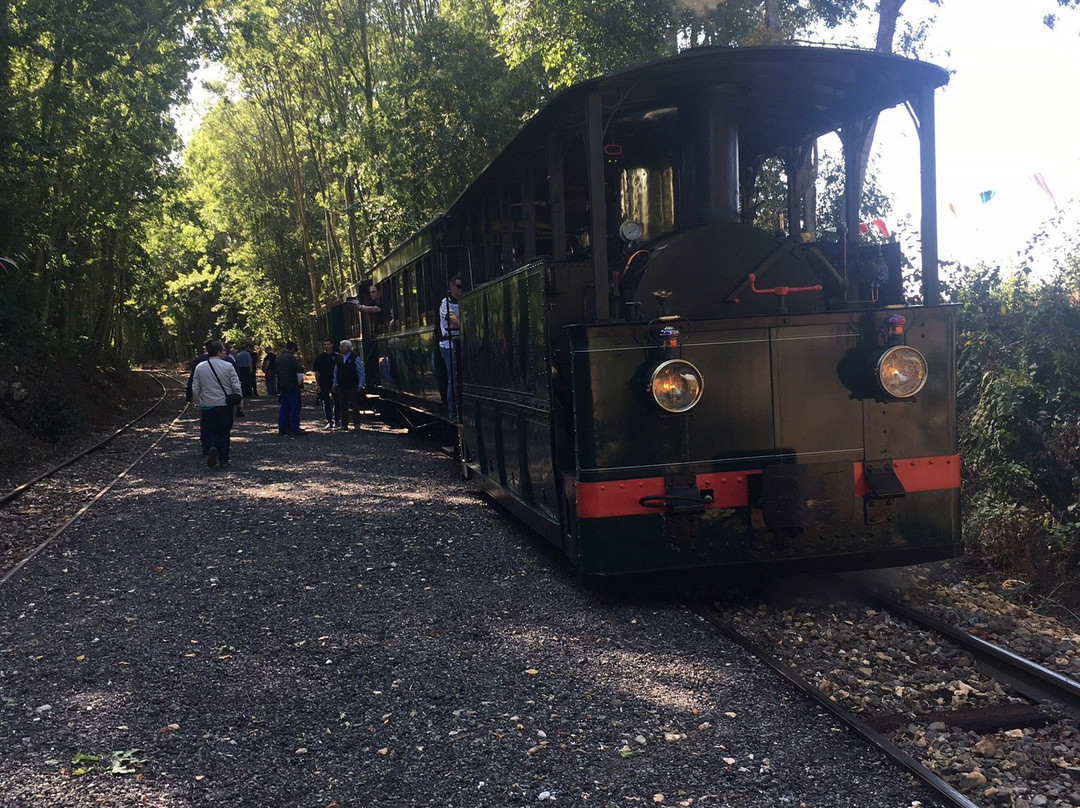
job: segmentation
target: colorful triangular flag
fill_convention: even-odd
[[[1056,209],[1058,207],[1054,196],[1045,180],[1045,179],[1041,173],[1035,173],[1032,177],[1032,179],[1049,198]]]

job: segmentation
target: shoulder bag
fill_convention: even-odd
[[[206,360],[213,374],[219,385],[225,394],[226,406],[236,406],[241,404],[243,400],[243,396],[235,393],[229,392],[224,386],[217,375],[210,358]]]

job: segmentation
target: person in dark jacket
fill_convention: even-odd
[[[271,348],[267,348],[262,364],[262,369],[266,387],[267,395],[274,396],[278,395],[277,384],[277,356]]]
[[[241,345],[237,351],[234,358],[235,369],[240,380],[243,391],[244,398],[255,395],[255,387],[254,358],[252,354],[245,346]]]
[[[280,401],[278,427],[280,435],[303,434],[300,424],[301,390],[303,382],[304,368],[295,354],[299,347],[294,341],[289,341],[277,361]]]
[[[333,389],[333,381],[335,366],[339,355],[333,348],[333,343],[329,338],[321,341],[322,351],[313,361],[313,370],[315,374],[318,388],[318,399],[323,404],[326,427],[330,429],[339,427],[339,415],[337,401]]]
[[[341,431],[348,431],[351,412],[354,431],[360,430],[360,403],[361,391],[366,383],[365,371],[362,359],[352,349],[352,342],[346,339],[340,342],[340,354],[335,363],[333,383],[338,403]]]

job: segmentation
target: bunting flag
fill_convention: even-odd
[[[1031,178],[1036,184],[1050,199],[1055,209],[1058,207],[1054,196],[1045,180],[1044,176],[1040,173],[1036,172]]]
[[[876,218],[870,222],[860,222],[859,227],[859,231],[860,235],[868,235],[871,227],[876,228],[882,235],[887,240],[891,238],[890,233],[884,220],[880,218]]]
[[[982,203],[985,204],[992,200],[995,196],[995,191],[991,189],[992,190],[987,190],[980,193],[980,198]]]
[[[959,214],[953,202],[950,201],[948,204],[948,208],[955,218],[959,218]]]

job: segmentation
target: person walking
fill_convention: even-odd
[[[318,388],[318,399],[323,404],[326,428],[331,429],[339,426],[339,410],[337,400],[333,391],[335,365],[339,355],[333,348],[333,342],[329,339],[323,339],[321,343],[322,351],[313,361],[313,370],[315,374]]]
[[[241,345],[235,355],[235,365],[236,371],[241,383],[244,398],[254,395],[254,386],[255,380],[253,362],[253,357],[246,347]]]
[[[298,349],[297,343],[289,340],[277,361],[280,401],[278,425],[278,435],[303,434],[300,424],[301,394],[304,372],[304,368],[295,354]]]
[[[337,398],[340,421],[340,428],[344,431],[348,430],[351,412],[354,431],[360,430],[360,405],[361,391],[366,382],[364,365],[358,354],[354,353],[351,341],[346,339],[340,342],[340,354],[335,362],[333,378],[333,388]]]
[[[211,356],[209,352],[211,345],[216,341],[210,340],[204,346],[204,352],[195,358],[190,364],[190,371],[186,391],[186,397],[189,402],[195,402],[193,388],[194,377],[196,368]],[[210,425],[211,413],[206,410],[200,410],[200,439],[203,457],[208,456],[211,447],[210,436]],[[223,358],[228,362],[233,363],[233,357],[226,352]],[[237,414],[243,417],[242,404],[237,409]]]
[[[222,341],[214,340],[207,344],[208,358],[195,367],[192,377],[193,401],[201,407],[204,416],[202,421],[209,446],[206,461],[208,467],[228,466],[230,462],[230,439],[234,418],[234,404],[229,398],[234,396],[236,400],[242,399],[242,389],[235,367],[226,360],[226,352]]]
[[[446,397],[448,416],[451,421],[458,421],[457,406],[460,400],[461,372],[460,313],[458,299],[463,291],[463,283],[460,276],[456,275],[450,281],[447,296],[441,301],[439,315],[440,340],[439,345],[441,355],[446,368],[447,378],[447,392]]]

